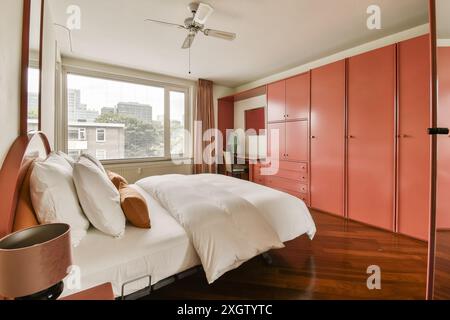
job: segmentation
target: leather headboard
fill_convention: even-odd
[[[30,177],[33,170],[35,161],[32,161],[29,167],[25,177],[22,185],[20,189],[17,203],[17,207],[14,219],[13,232],[19,231],[25,229],[36,226],[39,224],[32,204],[30,192]]]
[[[44,133],[36,132],[25,136],[19,136],[13,144],[4,161],[0,173],[0,238],[9,234],[16,228],[34,223],[33,219],[31,214],[27,214],[23,211],[33,212],[29,195],[29,183],[24,184],[25,178],[31,174],[29,170],[31,164],[37,159],[46,159],[51,151],[50,145]],[[16,213],[21,216],[16,220]],[[19,205],[24,209],[17,210]],[[22,199],[25,201],[18,201]]]

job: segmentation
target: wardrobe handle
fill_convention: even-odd
[[[316,136],[312,136],[311,139],[316,139]]]
[[[429,128],[428,130],[428,134],[431,135],[448,135],[450,132],[450,130],[447,128]]]

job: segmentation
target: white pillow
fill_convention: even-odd
[[[61,151],[57,152],[57,154],[65,160],[66,160],[69,165],[73,168],[74,164],[75,164],[75,160],[71,157],[65,153]]]
[[[41,224],[60,223],[65,223],[71,226],[71,238],[73,246],[78,246],[80,242],[86,234],[90,224],[84,215],[79,203],[72,176],[73,170],[69,164],[62,158],[56,154],[52,153],[45,162],[36,162],[30,178],[30,191],[32,203],[36,213],[38,220]]]
[[[84,158],[83,157],[89,160],[93,163],[106,175],[107,175],[107,171],[106,170],[100,161],[96,158],[90,154],[88,153],[83,153],[80,158]]]
[[[85,213],[92,225],[104,233],[116,237],[121,237],[125,231],[126,220],[120,204],[120,194],[108,177],[93,162],[82,156],[74,166],[74,172],[73,176],[79,199]]]
[[[44,161],[47,163],[49,163],[61,166],[62,167],[67,170],[71,171],[73,170],[73,166],[62,156],[59,154],[55,152],[51,152],[47,159]]]

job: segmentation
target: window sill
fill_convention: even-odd
[[[162,164],[166,165],[171,162],[173,165],[193,165],[193,159],[191,158],[167,159],[169,158],[142,158],[140,159],[130,159],[108,160],[102,160],[101,163],[106,166],[135,165],[155,165]]]

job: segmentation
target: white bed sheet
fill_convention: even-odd
[[[203,174],[190,176],[193,180],[202,182],[206,185],[212,185],[225,191],[238,195],[254,205],[277,233],[282,242],[287,242],[297,238],[302,235],[307,234],[310,239],[313,239],[317,231],[316,226],[308,208],[303,201],[286,193],[250,182],[222,175],[214,174]],[[159,180],[172,179],[178,175],[166,175],[145,178],[135,183],[145,190],[147,186],[152,184],[152,181]]]
[[[152,226],[150,230],[137,228],[128,225],[124,237],[116,239],[93,228],[89,230],[87,235],[82,241],[78,247],[73,249],[73,259],[74,265],[79,267],[81,272],[81,288],[73,290],[68,289],[69,284],[67,280],[63,297],[111,281],[116,298],[121,295],[122,284],[143,276],[151,275],[153,284],[179,273],[183,272],[200,265],[200,261],[185,231],[161,205],[138,186],[134,186],[146,199],[148,204]],[[148,278],[126,286],[126,295],[136,292],[148,286]]]

